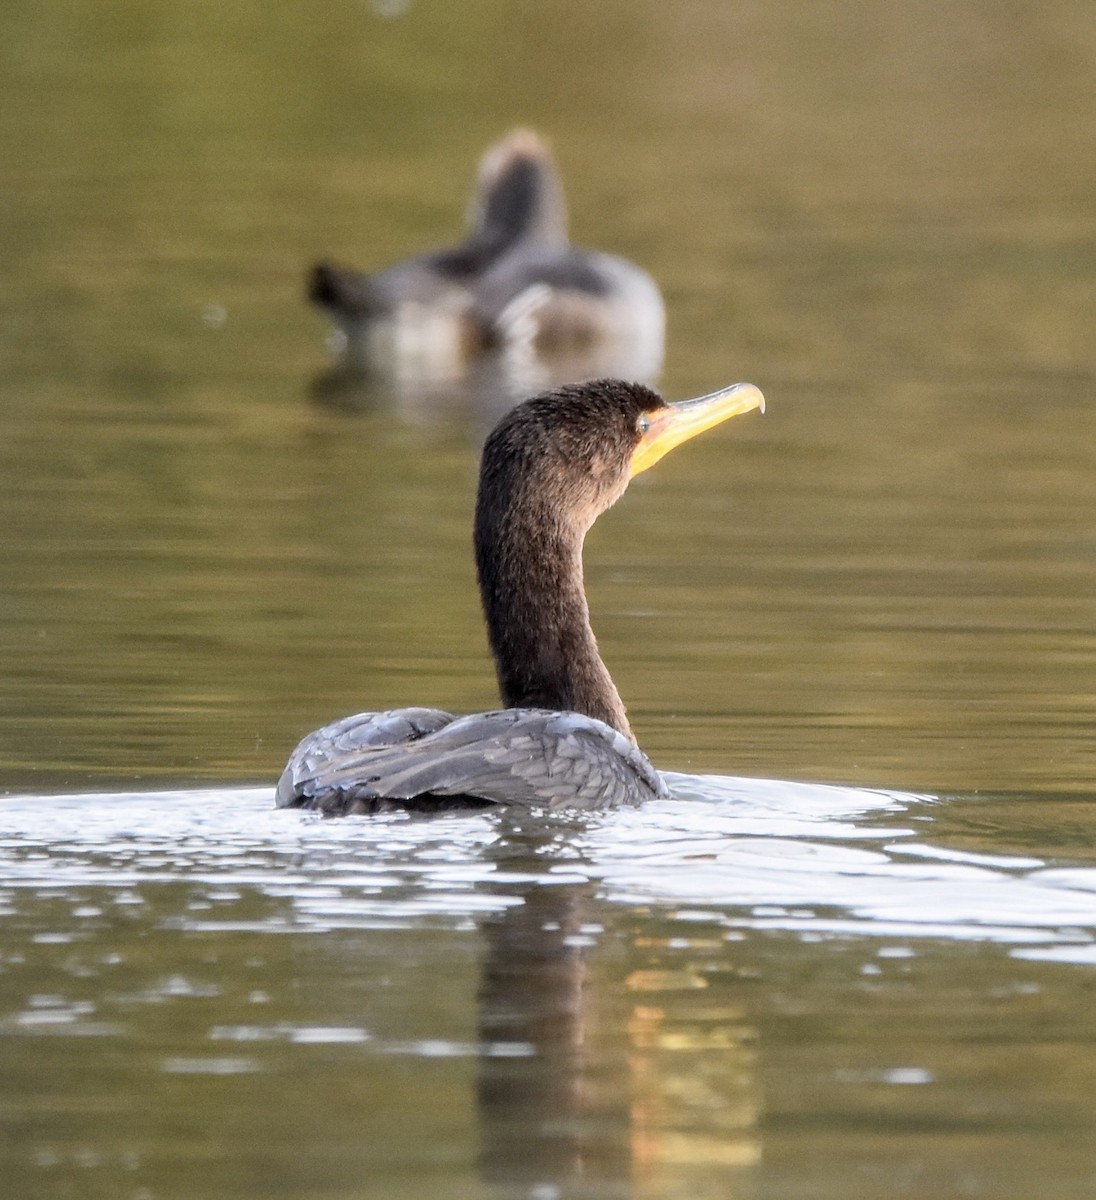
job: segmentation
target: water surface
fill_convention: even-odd
[[[1087,1194],[1092,1184],[1092,1022],[1087,977],[1096,961],[1096,869],[1021,855],[957,850],[933,837],[937,801],[909,794],[672,775],[673,797],[636,811],[518,823],[500,815],[329,820],[273,809],[270,789],[7,798],[0,806],[5,917],[0,1030],[8,1063],[5,1174],[21,1195],[421,1195],[606,1196]],[[1056,1191],[1040,1191],[1052,1169]]]
[[[1083,1],[806,5],[769,0],[526,5],[334,0],[288,9],[195,0],[20,1],[8,6],[0,58],[0,312],[0,1057],[0,1154],[12,1194],[30,1197],[470,1196],[1081,1197],[1096,1193],[1091,994],[1096,685],[1096,174],[1096,16]],[[675,799],[639,812],[515,829],[497,816],[339,823],[271,811],[269,791],[291,745],[307,729],[354,710],[418,702],[471,711],[495,702],[467,545],[477,447],[491,416],[470,389],[438,405],[403,397],[332,403],[325,324],[301,300],[304,267],[321,254],[370,267],[454,239],[481,149],[520,122],[550,138],[565,176],[575,240],[635,259],[661,282],[669,314],[663,388],[674,399],[745,378],[764,388],[770,407],[685,447],[639,481],[587,539],[587,585],[601,646],[651,758],[675,776]]]

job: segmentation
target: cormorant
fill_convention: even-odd
[[[582,548],[585,535],[598,516],[622,496],[631,477],[651,466],[676,445],[736,414],[765,407],[761,392],[751,384],[738,384],[699,399],[670,404],[644,385],[609,379],[565,386],[522,403],[503,416],[486,441],[482,455],[474,523],[474,542],[478,582],[503,709],[460,717],[434,709],[410,708],[346,717],[307,736],[295,749],[277,786],[277,804],[334,814],[497,805],[598,810],[666,794],[662,779],[635,742],[621,698],[597,650],[583,585]]]

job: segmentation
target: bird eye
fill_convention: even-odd
[[[650,427],[650,420],[645,416],[641,415],[638,420],[637,427],[638,431],[641,436],[647,433]]]

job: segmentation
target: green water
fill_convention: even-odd
[[[1085,1197],[1096,1194],[1091,1004],[1096,680],[1096,16],[1082,0],[806,4],[333,0],[283,8],[202,0],[15,1],[5,10],[0,66],[0,792],[111,792],[52,812],[48,799],[0,801],[0,1161],[18,1197],[468,1196]],[[563,172],[575,241],[634,259],[661,283],[669,316],[662,388],[673,399],[746,378],[764,388],[770,406],[682,449],[637,482],[587,539],[586,572],[594,625],[643,747],[666,770],[908,789],[943,800],[827,807],[803,825],[804,794],[742,800],[745,827],[724,827],[714,785],[648,816],[528,847],[489,819],[339,832],[268,811],[269,788],[297,736],[338,714],[413,702],[474,711],[495,703],[468,548],[477,445],[489,416],[467,395],[460,404],[344,407],[324,402],[326,324],[302,299],[304,269],[320,255],[371,268],[458,237],[478,154],[517,123],[549,137]],[[161,787],[209,790],[157,800]]]

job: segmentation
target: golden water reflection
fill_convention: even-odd
[[[756,1029],[743,1008],[710,1000],[703,970],[650,967],[629,970],[615,987],[605,973],[616,957],[596,952],[606,929],[597,921],[594,885],[543,876],[555,856],[550,842],[535,835],[502,840],[491,848],[491,858],[504,867],[506,907],[481,923],[486,948],[478,994],[478,1036],[482,1047],[476,1091],[483,1140],[480,1161],[484,1178],[506,1195],[526,1196],[547,1188],[558,1194],[616,1195],[626,1179],[635,1197],[748,1197],[754,1194],[760,1151]],[[666,947],[660,939],[638,935],[628,954],[658,964]],[[720,951],[725,942],[688,939],[693,952]]]

